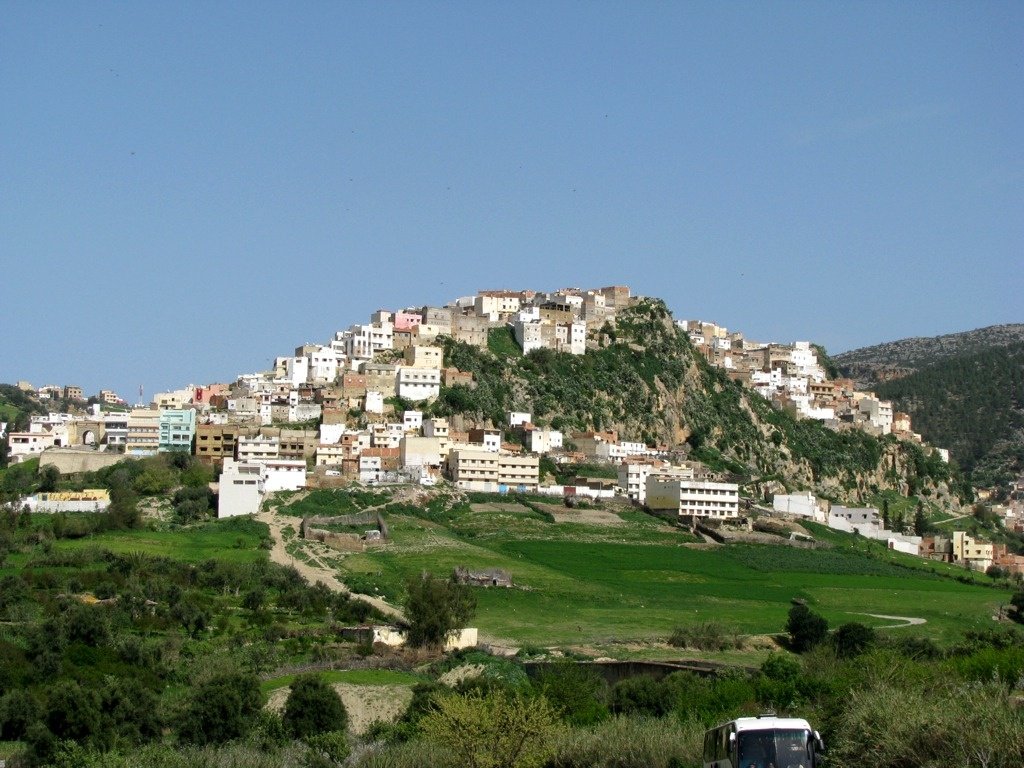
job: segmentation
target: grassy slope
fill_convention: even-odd
[[[941,578],[931,571],[944,568],[915,558],[897,556],[852,537],[822,534],[840,544],[832,551],[813,551],[767,546],[733,546],[708,550],[683,547],[679,534],[664,531],[658,523],[609,527],[547,523],[534,516],[506,512],[463,513],[441,523],[405,516],[390,517],[393,544],[386,549],[345,558],[344,571],[379,587],[385,594],[399,594],[403,578],[425,569],[443,575],[459,564],[473,568],[498,567],[509,570],[519,588],[479,590],[476,624],[486,636],[523,643],[549,645],[663,639],[674,627],[692,621],[713,619],[729,623],[745,634],[777,633],[783,628],[792,597],[805,598],[835,626],[852,620],[877,625],[892,623],[863,616],[868,613],[921,617],[929,622],[921,628],[902,630],[951,639],[965,629],[988,626],[995,606],[1008,600],[1008,592]]]
[[[77,539],[58,540],[53,542],[54,552],[90,548],[106,549],[116,553],[140,552],[150,555],[167,557],[192,563],[213,559],[243,563],[266,559],[269,553],[258,545],[268,529],[264,524],[238,519],[234,520],[212,521],[203,525],[171,530],[156,530],[144,529],[106,532]],[[25,566],[32,555],[23,553],[9,555],[0,573]]]

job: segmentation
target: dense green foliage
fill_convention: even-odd
[[[1014,344],[959,354],[923,368],[903,378],[878,384],[876,390],[880,396],[892,399],[896,408],[911,414],[915,428],[932,444],[948,448],[960,464],[970,473],[975,484],[985,486],[1004,484],[1024,471],[1024,341]]]
[[[447,580],[440,579],[429,573],[424,573],[409,578],[406,587],[406,602],[407,642],[414,647],[442,647],[455,631],[466,626],[475,611],[476,601],[468,587],[451,579]]]
[[[322,733],[333,731],[344,731],[347,724],[347,713],[338,693],[318,675],[310,674],[297,677],[292,683],[282,718],[283,723],[290,733],[297,738],[303,739]]]

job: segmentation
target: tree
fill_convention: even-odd
[[[890,516],[889,503],[888,499],[884,499],[882,506],[882,511],[883,529],[890,529]]]
[[[557,724],[557,714],[544,696],[528,697],[498,689],[486,692],[475,690],[463,695],[457,694],[442,695],[435,700],[435,709],[420,720],[420,727],[425,739],[445,747],[455,755],[459,764],[471,768],[540,768],[552,754],[560,728]]]
[[[850,622],[840,626],[835,632],[832,638],[832,642],[837,654],[840,658],[852,658],[858,656],[875,644],[875,633],[872,628],[857,622]]]
[[[1008,614],[1012,620],[1018,623],[1024,624],[1024,587],[1016,591],[1010,600],[1011,608]]]
[[[923,502],[919,500],[915,511],[914,522],[914,532],[916,536],[923,536],[927,533],[928,527],[928,520],[924,510]]]
[[[200,745],[222,743],[244,735],[260,710],[261,702],[258,679],[254,675],[241,672],[220,674],[197,687],[179,723],[179,735],[183,741]]]
[[[410,578],[406,585],[408,597],[405,604],[408,630],[407,643],[414,647],[439,647],[460,628],[464,627],[475,612],[475,599],[467,586],[451,580],[442,580],[425,571],[422,575]]]
[[[60,471],[54,465],[49,465],[40,469],[39,478],[39,492],[53,492],[57,490],[58,484],[60,477]]]
[[[825,619],[803,604],[797,604],[790,608],[786,629],[789,634],[791,645],[794,651],[801,653],[810,649],[824,641],[828,633],[828,625]]]
[[[298,676],[293,682],[286,702],[282,720],[285,727],[295,738],[304,739],[319,734],[334,731],[344,731],[347,725],[347,712],[337,692],[318,675],[311,674]]]
[[[567,723],[574,726],[592,725],[606,719],[609,714],[607,703],[607,685],[602,677],[595,671],[571,661],[562,661],[548,665],[537,677],[536,688],[540,690]]]

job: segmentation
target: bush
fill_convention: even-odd
[[[695,624],[679,627],[675,629],[669,638],[668,643],[674,647],[689,648],[710,651],[721,651],[741,647],[742,642],[735,633],[721,623],[713,621],[703,621]]]
[[[688,768],[702,765],[702,750],[705,725],[694,721],[625,716],[617,716],[592,728],[577,729],[564,733],[557,743],[554,755],[547,764],[553,768]]]
[[[593,725],[606,719],[609,714],[607,703],[607,685],[604,680],[597,672],[570,661],[561,661],[546,666],[537,677],[535,686],[548,700],[568,724],[575,726]]]
[[[789,635],[792,649],[798,653],[802,653],[814,647],[826,639],[828,632],[828,625],[826,620],[803,604],[797,604],[790,609],[786,628]]]
[[[183,741],[201,745],[222,743],[244,735],[260,710],[261,702],[258,680],[254,675],[238,672],[218,675],[196,688],[179,724],[179,736]]]
[[[487,693],[475,692],[439,696],[435,701],[435,709],[421,720],[420,727],[425,739],[450,750],[462,765],[478,768],[540,768],[552,754],[560,730],[556,723],[557,715],[543,695],[531,698],[498,690]]]
[[[875,633],[872,628],[856,622],[851,622],[842,625],[836,630],[831,639],[837,655],[841,658],[853,658],[863,653],[875,644]]]
[[[347,712],[337,692],[319,676],[313,674],[297,676],[292,684],[285,706],[282,721],[287,730],[296,738],[305,739],[321,733],[337,731],[344,731],[347,725]]]
[[[346,735],[342,729],[313,735],[305,739],[308,749],[302,763],[308,768],[339,768],[349,756],[350,750]]]

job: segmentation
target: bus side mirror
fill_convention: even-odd
[[[730,732],[728,737],[729,739],[729,744],[730,752],[734,750],[736,746],[736,736],[735,732]]]
[[[816,752],[825,752],[823,741],[818,731],[813,731],[813,739],[814,747]]]

